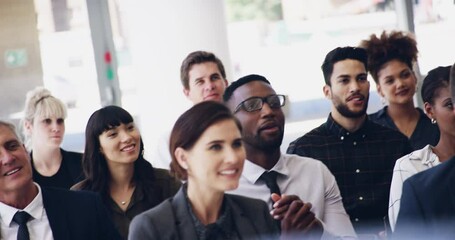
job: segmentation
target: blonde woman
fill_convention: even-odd
[[[67,116],[67,112],[66,107],[62,101],[52,95],[50,91],[41,87],[37,87],[27,93],[23,119],[22,120],[23,133],[25,138],[25,145],[30,153],[33,173],[33,180],[42,186],[56,187],[68,189],[83,178],[81,161],[82,157],[81,153],[65,151],[61,146],[65,132],[65,120]]]

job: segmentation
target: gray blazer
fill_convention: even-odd
[[[191,216],[188,209],[184,193],[182,187],[173,198],[169,198],[159,205],[154,208],[137,215],[130,224],[128,240],[171,239],[175,240],[180,239],[197,239],[197,235],[195,229]],[[225,194],[226,204],[229,204],[232,210],[232,215],[234,223],[239,235],[243,239],[279,239],[279,231],[274,221],[270,215],[266,203],[260,200],[243,197],[235,195]]]

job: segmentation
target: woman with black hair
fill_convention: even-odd
[[[437,145],[428,145],[405,156],[397,160],[394,167],[390,192],[389,209],[389,221],[393,231],[394,229],[400,207],[403,184],[404,181],[415,174],[440,164],[455,155],[455,116],[453,113],[453,101],[451,97],[449,80],[450,66],[436,68],[430,71],[423,82],[421,94],[428,117],[438,124],[436,124],[440,131],[440,137]]]
[[[180,181],[172,178],[166,170],[153,168],[151,164],[143,158],[143,144],[140,133],[133,120],[132,116],[123,108],[116,106],[107,106],[94,112],[89,119],[86,128],[86,141],[83,159],[83,168],[86,179],[71,188],[75,190],[87,190],[100,193],[105,204],[110,212],[113,221],[123,238],[127,240],[129,225],[134,216],[157,205],[166,199],[174,195],[180,187]]]

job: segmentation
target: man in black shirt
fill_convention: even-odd
[[[366,70],[367,56],[364,49],[351,47],[335,48],[327,54],[322,66],[325,82],[323,89],[326,98],[332,101],[331,111],[326,122],[320,126],[294,141],[289,145],[287,153],[310,157],[324,162],[334,175],[340,188],[344,206],[359,236],[366,234],[379,234],[385,230],[384,219],[387,219],[389,192],[393,168],[396,160],[412,150],[407,138],[397,131],[386,128],[369,121],[366,112],[369,96],[369,83]]]

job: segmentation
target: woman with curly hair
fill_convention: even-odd
[[[25,146],[30,153],[33,176],[33,180],[41,186],[63,188],[68,189],[74,184],[83,179],[81,160],[83,154],[74,152],[67,151],[61,148],[61,146],[65,132],[65,119],[67,115],[67,111],[66,107],[62,101],[52,95],[50,91],[42,87],[37,87],[27,93],[24,112],[24,116],[21,124],[25,138]]]
[[[439,130],[434,119],[429,119],[422,110],[414,105],[413,97],[417,89],[417,79],[413,70],[413,66],[417,60],[418,51],[416,42],[412,35],[399,31],[393,31],[387,34],[385,31],[379,36],[372,34],[369,39],[361,41],[360,47],[365,48],[368,55],[368,70],[372,76],[376,84],[378,92],[382,99],[388,102],[387,106],[375,113],[369,115],[370,119],[379,124],[399,131],[409,138],[411,144],[414,149],[420,149],[429,144],[435,146],[439,139]]]

